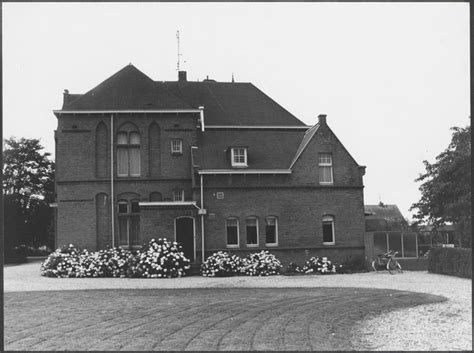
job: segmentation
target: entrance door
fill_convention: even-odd
[[[194,218],[188,217],[175,218],[175,229],[176,241],[182,245],[183,252],[185,257],[190,259],[192,263],[194,260]]]

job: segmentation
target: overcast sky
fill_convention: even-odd
[[[398,205],[404,216],[410,218],[409,206],[420,198],[416,177],[424,171],[422,160],[432,161],[449,145],[452,126],[467,126],[469,122],[469,3],[220,3],[3,3],[3,136],[39,138],[47,151],[54,153],[53,132],[58,123],[51,110],[61,108],[63,90],[67,88],[72,93],[85,93],[130,62],[154,80],[177,80],[177,54],[176,30],[180,30],[181,68],[188,72],[188,80],[202,80],[207,76],[218,81],[230,81],[233,73],[237,82],[251,82],[308,125],[316,124],[318,114],[327,113],[328,124],[358,163],[367,166],[365,178],[365,204],[385,203]]]

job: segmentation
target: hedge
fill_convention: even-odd
[[[466,248],[431,248],[428,257],[428,272],[442,274],[450,275],[467,278],[472,278],[472,249]]]

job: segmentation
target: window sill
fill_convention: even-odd
[[[332,182],[319,182],[320,185],[334,185],[334,183]]]
[[[334,246],[335,244],[335,242],[323,242],[322,244],[325,246]]]
[[[247,247],[253,247],[254,248],[260,246],[257,244],[246,244]]]
[[[234,245],[229,245],[229,244],[225,246],[228,248],[239,248],[239,245],[238,244]]]
[[[237,165],[235,164],[230,165],[233,167],[231,168],[248,168],[248,165],[246,164]]]
[[[277,247],[278,245],[278,243],[266,243],[265,246],[270,247]]]

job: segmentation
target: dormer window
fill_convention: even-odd
[[[232,167],[246,167],[248,166],[247,161],[247,148],[243,147],[232,147],[231,150],[231,157]]]

